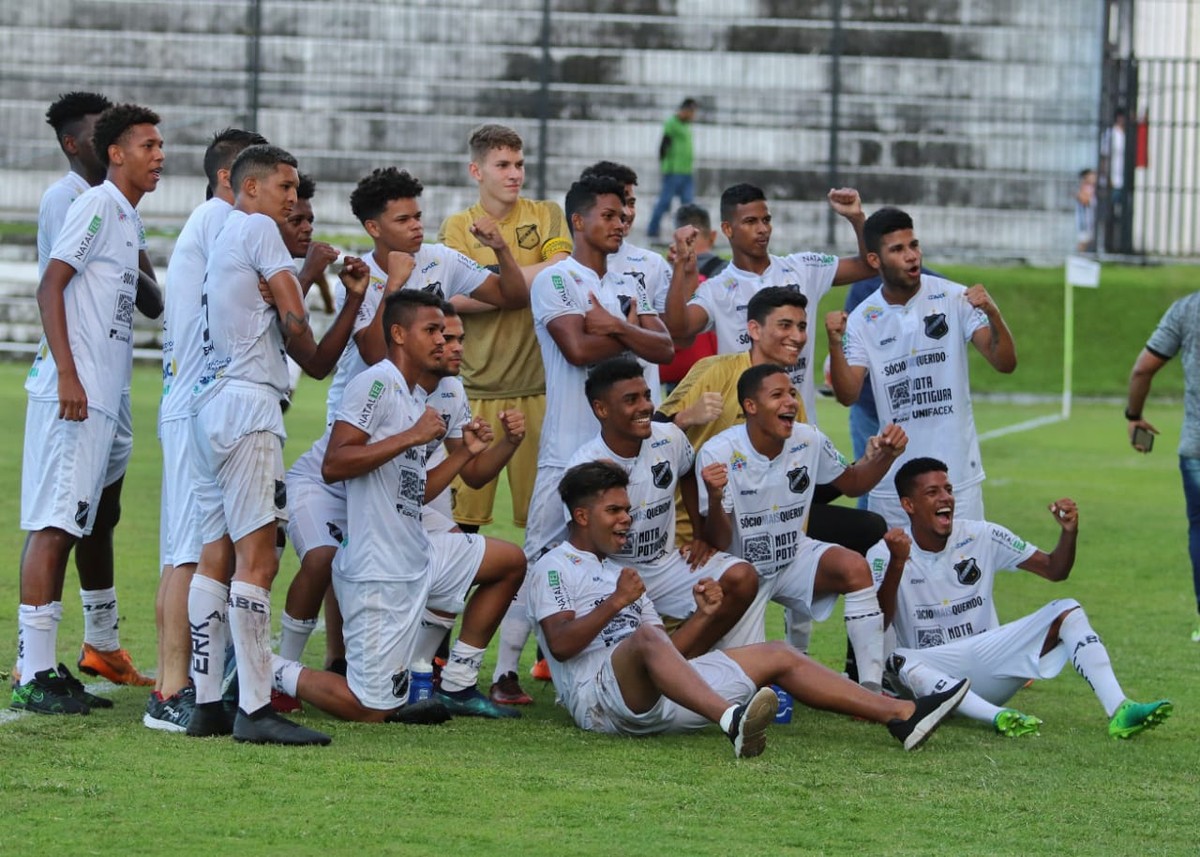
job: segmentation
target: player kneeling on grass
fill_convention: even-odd
[[[992,592],[996,570],[1020,568],[1052,581],[1065,581],[1074,565],[1078,524],[1077,504],[1064,497],[1048,507],[1061,529],[1057,545],[1048,555],[997,524],[954,518],[955,500],[945,464],[933,458],[917,458],[905,463],[896,474],[895,486],[910,523],[908,530],[892,529],[868,556],[879,584],[879,601],[894,629],[899,646],[888,660],[888,669],[912,693],[929,693],[967,676],[972,686],[959,710],[967,716],[993,725],[997,732],[1011,736],[1037,733],[1042,720],[1003,706],[1029,680],[1056,677],[1068,659],[1093,689],[1109,717],[1109,735],[1124,739],[1161,723],[1173,710],[1168,700],[1140,704],[1126,698],[1112,670],[1110,656],[1077,600],[1056,599],[1028,616],[1000,626]]]
[[[542,648],[547,654],[556,690],[578,726],[592,731],[636,735],[690,731],[717,722],[741,757],[756,756],[765,749],[765,731],[779,704],[770,684],[779,684],[802,703],[883,723],[908,750],[918,747],[963,698],[970,683],[965,680],[940,693],[910,702],[871,693],[780,642],[764,643],[705,654],[689,660],[682,656],[720,608],[722,590],[711,578],[701,578],[692,588],[697,610],[669,638],[637,572],[612,558],[622,554],[632,521],[625,471],[609,461],[592,461],[568,469],[557,490],[570,513],[568,539],[541,557],[530,572],[530,610]]]

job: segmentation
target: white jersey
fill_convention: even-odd
[[[55,182],[43,193],[39,206],[37,234],[38,270],[39,281],[46,270],[57,238],[66,219],[67,212],[74,201],[91,187],[86,180],[77,173],[70,171]]]
[[[334,574],[346,581],[416,581],[429,574],[429,542],[420,519],[426,483],[425,445],[409,448],[367,474],[345,480],[348,532],[334,563]],[[337,418],[366,433],[370,444],[410,429],[421,418],[426,406],[424,394],[411,390],[396,365],[387,358],[361,372],[347,386]]]
[[[426,446],[426,468],[427,472],[443,462],[448,456],[444,443],[445,439],[461,439],[464,426],[472,420],[472,413],[461,378],[449,376],[441,379],[438,385],[426,398],[426,405],[435,409],[439,414],[446,428],[444,435]],[[426,508],[440,513],[446,518],[452,519],[451,489],[449,486],[426,504]]]
[[[163,382],[159,424],[191,416],[192,396],[204,369],[202,296],[209,254],[233,206],[214,196],[196,208],[188,218],[174,246],[167,269],[163,329]]]
[[[660,625],[661,620],[649,598],[644,594],[636,601],[620,610],[580,652],[566,661],[556,660],[547,644],[540,624],[541,620],[565,611],[574,611],[576,618],[584,617],[615,592],[621,569],[627,563],[617,558],[601,558],[589,552],[577,549],[569,542],[562,542],[544,555],[532,566],[527,577],[529,610],[540,645],[550,667],[556,692],[577,723],[585,723],[590,719],[585,711],[576,711],[579,688],[594,678],[615,647],[634,632],[641,624]]]
[[[785,257],[770,255],[768,268],[760,275],[744,271],[731,264],[713,277],[702,282],[688,304],[701,307],[709,317],[704,330],[716,330],[718,353],[734,353],[748,350],[750,346],[746,315],[749,300],[758,292],[767,287],[784,287],[803,294],[807,299],[806,313],[810,323],[808,340],[800,353],[795,369],[800,379],[797,388],[803,402],[808,421],[816,423],[815,388],[812,366],[814,360],[815,340],[812,321],[817,317],[819,301],[832,288],[839,261],[837,256],[809,252],[793,254]]]
[[[63,292],[70,348],[80,381],[88,397],[88,407],[119,420],[122,394],[129,388],[132,372],[132,329],[139,269],[139,251],[146,248],[144,229],[135,209],[115,185],[108,181],[82,194],[69,209],[50,257],[66,263],[76,271]],[[58,371],[44,334],[25,384],[30,399],[46,401],[58,400]]]
[[[413,288],[436,294],[445,301],[455,296],[471,294],[490,276],[490,272],[467,257],[448,247],[438,244],[423,244],[414,256],[415,262],[413,272],[402,288]],[[387,274],[371,252],[365,257],[370,273],[370,280],[354,322],[351,336],[339,360],[327,394],[327,421],[330,425],[335,419],[346,384],[367,367],[359,352],[355,336],[376,321],[376,317],[383,300]],[[346,291],[340,281],[334,286],[336,307],[340,311],[346,300]]]
[[[638,568],[653,565],[675,549],[675,521],[674,498],[679,478],[693,469],[695,454],[684,432],[673,424],[653,422],[651,437],[643,440],[636,458],[624,458],[613,452],[599,434],[578,450],[568,463],[568,467],[589,461],[608,459],[618,465],[630,476],[628,491],[633,519],[626,544],[622,551],[614,556]]]
[[[662,255],[652,250],[639,247],[625,240],[617,251],[607,257],[607,270],[621,276],[626,283],[635,282],[643,287],[650,305],[661,315],[665,310],[667,296],[672,277],[672,270]],[[639,358],[655,407],[661,405],[662,397],[659,365]]]
[[[1037,548],[1021,539],[1004,527],[984,521],[955,520],[946,548],[938,553],[923,551],[914,540],[898,589],[896,611],[893,622],[898,648],[929,648],[976,635],[1000,627],[993,592],[995,573],[1001,570],[1014,570],[1036,552]],[[880,541],[867,553],[877,588],[885,573],[890,556],[886,543]]]
[[[228,214],[225,224],[210,251],[202,295],[204,368],[195,390],[195,408],[231,380],[256,386],[282,400],[288,395],[289,383],[285,345],[276,309],[265,302],[259,290],[259,279],[268,281],[283,270],[293,272],[293,262],[275,221],[264,214],[248,214],[236,209]]]
[[[950,481],[957,488],[975,485],[985,479],[973,416],[968,373],[968,344],[975,331],[988,324],[986,315],[966,301],[964,286],[924,274],[917,294],[905,305],[892,305],[883,300],[882,287],[849,313],[844,341],[844,352],[848,365],[867,368],[881,425],[894,422],[902,426],[908,435],[907,448],[871,493],[873,497],[896,498],[894,476],[899,467],[912,458],[932,456],[948,464]]]
[[[589,293],[594,294],[604,308],[614,314],[621,315],[621,296],[631,297],[639,314],[655,314],[640,283],[610,271],[602,279],[593,271],[571,257],[544,269],[532,282],[530,299],[535,331],[542,355],[546,381],[546,412],[541,432],[538,458],[539,466],[564,467],[573,453],[599,431],[599,426],[586,399],[584,388],[588,367],[570,364],[548,330],[549,322],[566,315],[585,315],[592,305]]]
[[[728,551],[754,565],[761,578],[769,578],[788,570],[797,555],[799,547],[807,538],[806,529],[815,486],[833,481],[843,473],[848,464],[821,430],[807,423],[794,423],[790,438],[779,455],[771,459],[758,452],[751,444],[745,424],[734,426],[709,439],[698,452],[697,471],[715,462],[727,465],[728,483],[723,492],[723,508],[732,517],[733,539]],[[708,515],[708,490],[700,489],[699,512]]]

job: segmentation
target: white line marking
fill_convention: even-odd
[[[1029,430],[1046,425],[1054,424],[1063,420],[1062,414],[1052,414],[993,430],[981,434],[978,439],[981,442]]]

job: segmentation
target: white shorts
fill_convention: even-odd
[[[133,440],[133,423],[130,391],[126,390],[122,396],[118,417],[117,428],[109,461],[104,483],[105,488],[110,486],[125,475],[132,454]]]
[[[806,537],[799,546],[791,565],[785,570],[769,578],[759,578],[759,588],[755,599],[739,621],[715,646],[720,650],[765,642],[765,616],[768,603],[773,601],[793,610],[794,621],[823,621],[831,615],[839,595],[832,593],[814,596],[815,579],[821,556],[834,545]]]
[[[198,515],[197,482],[192,462],[191,417],[171,420],[161,425],[159,431],[163,462],[160,508],[160,565],[179,566],[198,563],[201,546]]]
[[[227,533],[234,542],[274,521],[286,524],[288,517],[282,453],[282,423],[278,398],[275,394],[228,383],[201,406],[193,422],[193,459],[197,477],[200,533],[205,544],[218,540]]]
[[[429,535],[457,532],[457,523],[449,516],[428,504],[422,508],[422,524]]]
[[[586,730],[612,734],[645,735],[694,731],[711,724],[710,720],[662,696],[649,711],[639,714],[631,711],[625,703],[609,657],[605,659],[596,676],[583,684],[575,693],[576,724]],[[755,694],[758,688],[740,666],[723,652],[713,651],[688,661],[713,690],[733,704],[744,704]]]
[[[474,582],[483,561],[486,545],[485,536],[455,532],[451,533],[429,533],[431,569],[429,594],[426,605],[432,609],[457,614],[465,607],[467,594]]]
[[[954,486],[955,508],[954,517],[969,520],[985,520],[983,505],[982,481],[973,485],[961,488]],[[879,514],[884,517],[889,528],[893,527],[908,528],[910,521],[900,504],[899,497],[893,494],[885,495],[871,493],[868,498],[868,510]]]
[[[693,569],[677,549],[672,549],[653,564],[639,564],[634,566],[645,584],[647,593],[660,615],[674,619],[685,619],[695,611],[695,603],[691,589],[699,579],[708,577],[718,580],[731,567],[744,561],[739,558],[720,551],[715,553],[699,568]],[[621,557],[612,557],[619,562]]]
[[[30,400],[27,405],[21,481],[21,528],[32,533],[52,526],[79,538],[91,533],[108,472],[118,423],[113,417],[91,408],[85,421],[69,421],[58,418],[59,405],[57,401]]]
[[[1004,705],[1029,679],[1049,679],[1058,675],[1068,660],[1069,654],[1061,642],[1043,657],[1041,653],[1049,629],[1060,615],[1081,605],[1073,599],[1056,599],[1033,613],[981,634],[926,649],[897,649],[887,660],[888,672],[899,677],[901,685],[918,695],[930,692],[927,688],[909,687],[906,668],[915,663],[923,664],[954,679],[971,678],[971,691],[995,705]]]
[[[287,535],[301,561],[311,549],[326,547],[336,549],[341,547],[345,539],[348,525],[345,487],[343,482],[330,484],[298,473],[294,467],[286,476],[286,486],[289,508]]]
[[[429,575],[413,581],[347,581],[334,573],[333,586],[342,614],[348,686],[363,706],[370,709],[389,711],[402,706],[407,702],[409,683],[409,668],[429,590]]]
[[[541,555],[565,539],[567,532],[567,517],[563,503],[558,492],[558,485],[567,469],[560,467],[539,465],[527,515],[524,548],[528,563],[532,565]]]

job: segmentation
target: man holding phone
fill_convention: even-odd
[[[1200,291],[1176,300],[1167,311],[1136,360],[1131,372],[1125,416],[1131,443],[1136,451],[1149,453],[1158,430],[1143,418],[1143,409],[1154,375],[1176,354],[1182,355],[1185,386],[1184,415],[1178,452],[1189,526],[1189,549],[1198,616],[1200,616],[1200,337]],[[1200,643],[1200,617],[1190,635],[1193,642]]]

